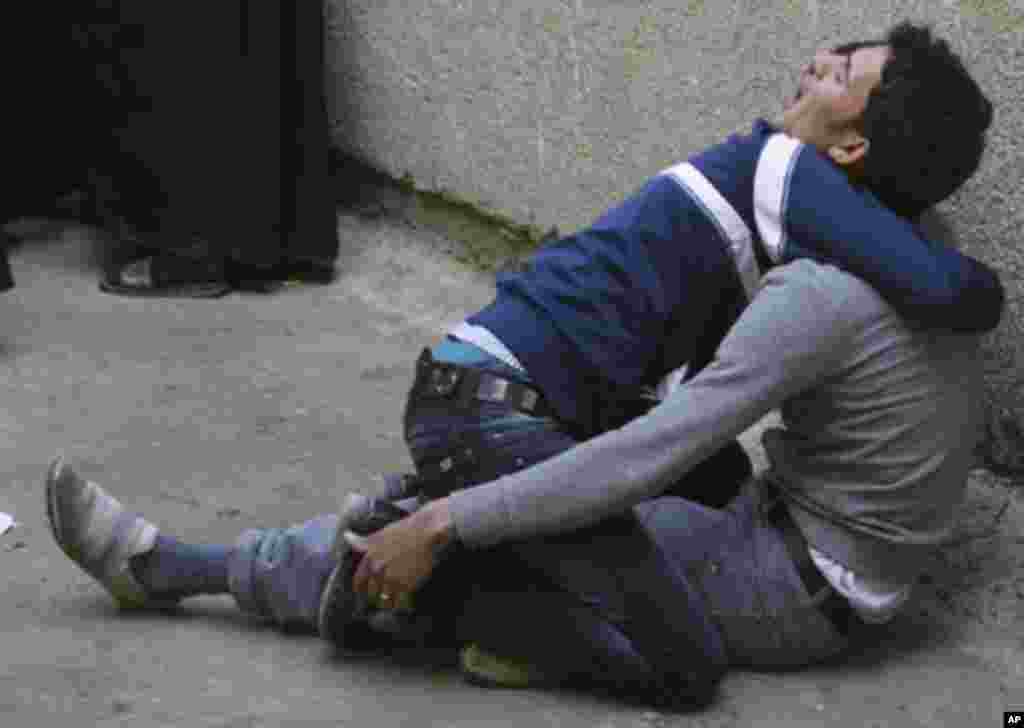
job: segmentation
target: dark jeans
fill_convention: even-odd
[[[698,705],[710,700],[728,665],[759,667],[795,667],[830,657],[846,644],[817,608],[828,593],[808,596],[778,532],[763,521],[761,492],[749,477],[736,480],[737,473],[749,473],[749,461],[741,449],[735,458],[727,450],[689,473],[673,490],[714,501],[730,495],[726,508],[709,507],[691,499],[669,496],[653,499],[620,516],[573,532],[461,553],[442,563],[416,597],[416,609],[434,623],[431,641],[478,644],[498,654],[523,659],[565,682],[656,703]],[[462,437],[491,444],[472,470],[459,479],[460,487],[488,481],[574,447],[576,440],[554,421],[525,416],[499,405],[481,403],[462,410],[448,402],[410,400],[406,415],[406,438],[416,462],[448,455]],[[231,559],[232,591],[243,608],[285,622],[313,623],[323,580],[333,566],[328,553],[338,517],[328,514],[291,528],[246,531]],[[499,374],[514,375],[489,358],[482,365]]]
[[[502,652],[606,685],[633,685],[675,680],[676,690],[688,680],[707,686],[720,677],[721,644],[709,621],[722,630],[731,664],[765,668],[794,667],[822,660],[843,649],[846,643],[817,609],[827,592],[808,596],[778,532],[761,517],[766,502],[743,449],[735,440],[686,474],[660,498],[646,502],[619,517],[572,533],[503,546],[486,552],[478,562],[452,566],[462,580],[480,580],[462,612],[462,636]],[[478,402],[461,408],[451,400],[409,397],[405,418],[405,436],[415,463],[434,462],[468,445],[479,452],[470,469],[453,475],[456,487],[470,487],[522,469],[574,447],[578,441],[555,420],[530,417],[498,404]],[[522,381],[525,375],[467,345],[448,341],[434,349],[434,356]]]
[[[500,654],[518,657],[571,681],[603,687],[619,694],[636,694],[659,700],[701,702],[709,697],[725,669],[726,655],[720,632],[709,616],[704,600],[631,511],[585,529],[563,535],[504,545],[446,565],[436,581],[445,586],[426,589],[417,602],[421,609],[458,614],[457,639],[475,642]],[[499,404],[477,402],[461,407],[450,399],[429,399],[410,395],[405,416],[405,435],[415,463],[435,462],[467,446],[478,453],[472,465],[452,472],[453,487],[469,487],[520,470],[574,447],[580,440],[555,420],[530,417]],[[738,443],[733,443],[671,489],[720,506],[728,502],[751,471],[749,460]],[[448,342],[435,348],[435,356],[521,380],[524,376],[489,356],[481,356],[463,344]],[[459,584],[471,586],[467,594]]]
[[[410,392],[404,418],[404,437],[415,464],[435,463],[468,447],[480,454],[471,469],[455,468],[448,478],[448,490],[454,490],[486,482],[533,465],[568,450],[583,441],[575,434],[578,428],[569,428],[552,419],[531,417],[499,404],[478,401],[464,407],[447,398],[414,398]],[[737,495],[740,487],[753,473],[751,461],[738,441],[732,441],[698,465],[665,491],[665,495],[677,495],[711,507],[723,507]],[[531,384],[527,376],[475,347],[449,338],[434,348],[434,359],[472,367],[525,384]]]
[[[417,605],[441,624],[445,614],[453,615],[454,639],[458,644],[475,643],[496,654],[524,660],[563,684],[602,690],[614,695],[669,706],[700,706],[710,701],[728,664],[725,644],[700,595],[683,572],[673,565],[632,512],[569,534],[503,545],[442,564],[437,579],[417,596]],[[453,604],[453,594],[462,601]]]

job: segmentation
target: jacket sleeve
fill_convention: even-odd
[[[868,191],[854,188],[844,174],[815,150],[784,134],[776,134],[767,141],[758,162],[755,178],[755,218],[768,254],[777,264],[804,257],[836,265],[867,282],[907,320],[925,328],[939,328],[962,332],[985,332],[998,325],[1004,302],[1004,290],[995,272],[986,265],[947,246],[927,239],[908,221],[882,206]]]
[[[447,499],[460,542],[474,549],[509,541],[585,527],[659,494],[794,393],[802,391],[832,372],[849,345],[851,331],[862,323],[847,313],[851,285],[859,285],[848,276],[821,274],[823,268],[805,260],[771,270],[764,278],[759,292],[723,341],[713,362],[644,416],[524,470],[449,495]],[[829,285],[838,277],[851,280],[846,286]]]

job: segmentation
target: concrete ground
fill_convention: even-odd
[[[581,695],[538,692],[489,692],[465,686],[452,669],[413,661],[343,662],[312,636],[284,636],[257,621],[237,614],[228,598],[193,600],[176,614],[118,614],[109,598],[55,548],[43,520],[42,477],[47,461],[60,450],[85,473],[177,536],[196,541],[231,541],[244,526],[290,523],[334,508],[348,490],[380,488],[379,473],[410,466],[400,435],[400,418],[414,359],[424,345],[491,297],[492,281],[454,264],[446,240],[388,217],[372,220],[342,215],[339,227],[347,253],[339,280],[329,287],[293,288],[271,296],[234,294],[221,300],[136,300],[109,296],[97,290],[93,235],[87,228],[50,226],[13,255],[18,288],[0,298],[0,446],[3,454],[0,511],[12,513],[20,525],[0,539],[0,725],[7,727],[156,726],[394,726],[469,727],[498,725],[634,728],[670,726],[996,726],[1009,707],[1024,708],[1024,496],[1013,484],[980,470],[974,473],[958,542],[937,554],[912,611],[881,632],[881,647],[860,646],[848,663],[788,674],[732,673],[713,707],[696,716],[665,715]]]

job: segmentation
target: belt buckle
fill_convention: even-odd
[[[457,368],[443,365],[436,365],[430,369],[428,377],[428,386],[430,391],[440,396],[449,396],[455,391],[461,378],[461,373]]]
[[[501,378],[487,374],[482,374],[480,381],[480,385],[476,396],[481,400],[500,403],[506,400],[509,387],[509,382]]]

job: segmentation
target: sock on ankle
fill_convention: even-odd
[[[131,558],[132,573],[142,586],[155,597],[183,598],[200,594],[219,594],[228,592],[228,557],[232,547],[221,545],[199,545],[187,544],[158,533],[154,548],[148,552]]]

